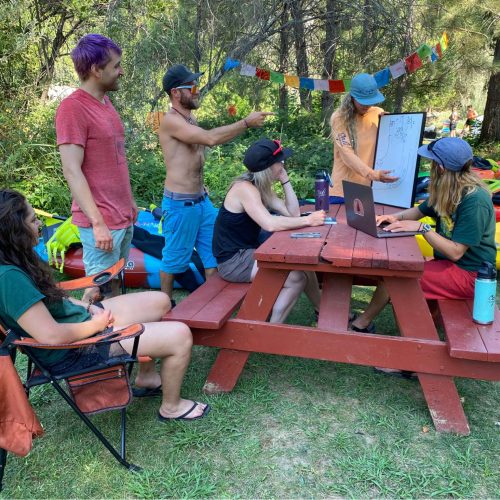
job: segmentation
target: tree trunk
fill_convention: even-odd
[[[290,5],[293,21],[296,57],[297,63],[297,76],[308,77],[307,45],[306,44],[303,15],[302,0],[290,0],[289,5]],[[309,111],[311,110],[311,92],[306,89],[299,89],[301,105],[303,108]]]
[[[493,66],[493,72],[490,77],[488,87],[488,92],[480,138],[480,141],[500,141],[500,71],[498,70],[500,63],[500,38],[496,38]]]
[[[202,4],[203,0],[198,0],[196,7],[196,21],[194,33],[194,71],[195,73],[199,72],[201,58],[200,37],[202,21],[203,11]]]
[[[285,3],[281,21],[283,27],[280,31],[279,40],[280,38],[279,55],[279,66],[278,71],[281,73],[287,73],[288,69],[289,59],[288,55],[289,51],[289,46],[290,30],[287,24],[289,16],[287,5]],[[288,108],[288,91],[287,86],[284,84],[280,86],[279,93],[279,110],[284,113],[286,113]]]
[[[323,54],[323,65],[322,78],[327,79],[337,79],[338,73],[334,66],[340,26],[339,13],[337,10],[336,0],[326,0],[325,27],[325,37],[321,45],[321,49]],[[329,134],[329,120],[333,110],[335,100],[334,95],[328,92],[323,92],[321,98],[321,118],[325,132]]]
[[[408,0],[406,19],[406,30],[404,37],[401,53],[401,58],[409,55],[412,45],[414,24],[413,13],[413,0]],[[395,104],[393,112],[398,113],[402,112],[404,98],[407,88],[407,76],[405,75],[396,80]]]

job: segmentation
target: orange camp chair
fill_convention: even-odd
[[[137,357],[139,339],[144,329],[142,324],[134,324],[118,331],[106,330],[93,337],[69,344],[50,345],[39,343],[35,339],[23,337],[11,330],[6,330],[0,326],[0,371],[0,451],[0,492],[2,488],[2,483],[8,450],[24,457],[30,450],[32,437],[42,435],[43,431],[27,399],[30,387],[50,383],[73,410],[117,460],[122,465],[131,470],[140,470],[140,468],[126,460],[126,409],[132,397],[129,377]],[[132,355],[125,354],[99,363],[87,369],[67,372],[53,376],[43,365],[37,356],[37,349],[71,349],[95,345],[97,349],[104,348],[108,345],[128,338],[135,338]],[[121,412],[121,443],[120,452],[116,449],[86,415],[118,408]],[[67,290],[74,290],[103,284],[117,276],[123,277],[124,259],[105,271],[96,275],[67,282],[61,282],[61,286]],[[28,356],[27,378],[22,386],[14,366],[16,349]],[[63,388],[62,381],[66,382],[67,389]]]

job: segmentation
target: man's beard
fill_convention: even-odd
[[[193,110],[198,109],[199,105],[199,103],[191,96],[193,95],[187,96],[183,93],[182,92],[180,100],[180,104],[186,109]]]

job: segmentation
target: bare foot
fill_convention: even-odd
[[[174,419],[179,418],[185,420],[192,420],[204,416],[207,412],[208,405],[206,404],[184,399],[180,399],[179,404],[174,407],[162,404],[159,411],[159,415],[165,419]]]

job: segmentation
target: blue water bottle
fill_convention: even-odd
[[[315,178],[315,210],[323,210],[328,213],[329,209],[329,182],[328,177],[325,171],[317,171]]]
[[[493,323],[494,319],[496,298],[496,270],[491,262],[483,262],[479,268],[475,282],[475,286],[473,310],[473,321],[479,324],[486,325]]]

